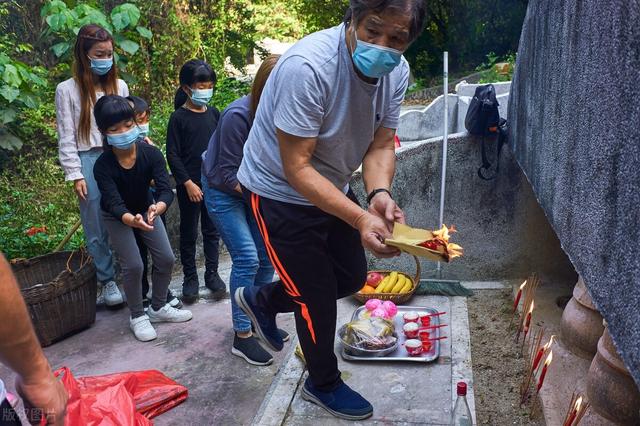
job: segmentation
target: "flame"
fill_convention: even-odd
[[[549,340],[543,347],[543,351],[544,351],[548,350],[551,345],[552,345],[555,338],[555,335],[552,335]]]
[[[534,302],[532,299],[531,305],[529,310],[529,314],[531,315],[534,309]]]
[[[578,411],[579,411],[582,404],[583,398],[581,395],[576,401],[575,406],[575,410]]]
[[[526,285],[527,284],[527,280],[525,280],[521,285],[519,288],[520,291],[522,291]]]
[[[553,351],[550,351],[549,355],[548,356],[545,361],[544,366],[547,367],[549,366],[552,361],[553,357]]]
[[[462,256],[463,252],[463,248],[459,245],[454,243],[449,243],[450,234],[458,231],[453,224],[451,227],[447,227],[444,223],[441,228],[432,232],[433,239],[438,239],[442,241],[446,247],[446,253],[449,259],[450,260],[454,258]]]

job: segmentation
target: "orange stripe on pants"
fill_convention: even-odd
[[[258,224],[259,229],[264,241],[267,252],[285,287],[287,293],[292,297],[294,302],[300,306],[302,316],[305,320],[313,342],[316,343],[316,338],[312,320],[308,308],[306,304],[296,299],[302,296],[290,277],[284,268],[270,242],[266,225],[259,211],[259,195],[252,193],[251,200],[252,210]]]

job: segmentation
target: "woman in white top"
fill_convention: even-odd
[[[123,304],[123,298],[114,280],[115,276],[112,253],[109,247],[107,232],[104,227],[100,211],[100,194],[93,173],[93,169],[95,162],[102,152],[102,136],[96,125],[93,113],[93,109],[97,99],[106,94],[113,94],[125,97],[129,95],[128,87],[125,82],[117,78],[117,68],[113,58],[113,37],[103,28],[93,23],[82,27],[78,34],[74,50],[74,76],[58,85],[55,96],[56,106],[57,128],[59,139],[59,160],[64,170],[66,181],[73,181],[75,191],[79,198],[81,220],[85,234],[87,247],[95,262],[98,282],[102,283],[105,302],[109,307]]]

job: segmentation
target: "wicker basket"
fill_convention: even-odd
[[[416,273],[414,279],[404,272],[400,272],[412,280],[412,288],[406,293],[373,293],[363,294],[358,292],[352,296],[361,303],[366,303],[367,300],[373,299],[377,299],[385,301],[388,300],[393,302],[396,304],[401,304],[406,302],[413,297],[420,280],[421,270],[419,259],[415,256],[413,256],[416,264]],[[368,271],[370,272],[377,272],[385,275],[385,276],[394,271],[386,270]]]
[[[52,253],[26,260],[19,260],[12,262],[12,268],[21,288],[22,294],[27,305],[38,337],[42,346],[47,346],[70,335],[86,328],[95,322],[97,285],[95,267],[91,257],[83,250]]]

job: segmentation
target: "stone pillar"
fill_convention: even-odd
[[[640,425],[640,393],[632,377],[617,352],[607,328],[606,327],[604,333],[598,342],[596,355],[591,364],[587,378],[587,397],[593,410],[603,417],[620,425]]]
[[[603,319],[595,307],[592,299],[581,276],[579,278],[573,290],[573,296],[565,307],[562,318],[561,325],[560,337],[563,344],[569,351],[585,359],[592,359],[595,354],[597,349],[598,341],[602,335],[604,328],[602,323]]]

